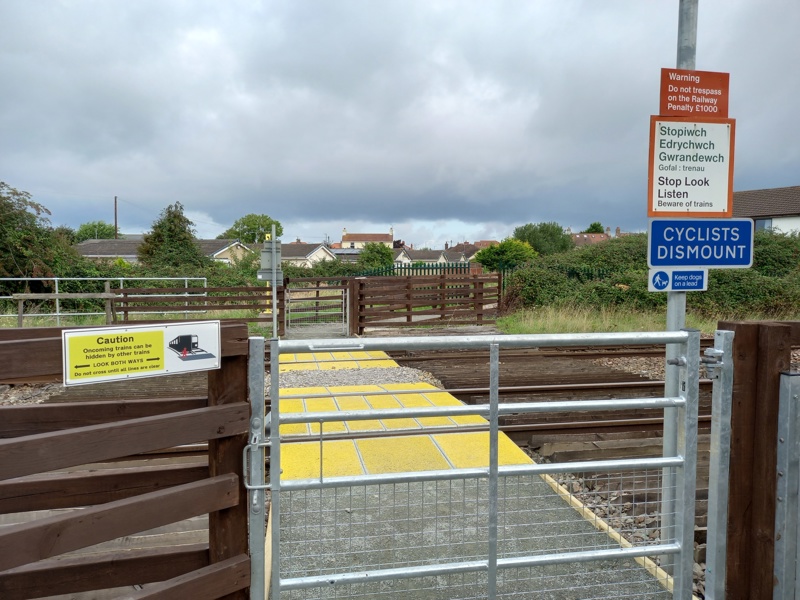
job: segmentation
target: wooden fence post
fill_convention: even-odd
[[[248,525],[248,494],[243,484],[243,463],[242,459],[244,448],[247,443],[247,433],[208,441],[209,469],[210,477],[234,472],[239,478],[239,504],[234,507],[214,512],[209,514],[209,562],[213,564],[244,554],[248,554],[248,541],[247,537]],[[208,406],[248,402],[248,376],[247,325],[231,326],[234,337],[244,338],[244,354],[240,349],[231,356],[223,347],[223,355],[220,369],[208,372]],[[248,589],[224,596],[224,600],[248,600],[249,595]]]
[[[776,483],[778,396],[780,373],[789,369],[791,349],[790,343],[791,327],[783,324],[764,322],[720,322],[717,328],[734,331],[734,358],[735,366],[731,420],[731,443],[728,516],[728,537],[726,573],[726,597],[732,600],[767,600],[773,597],[774,531],[776,500]]]

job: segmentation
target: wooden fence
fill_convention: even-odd
[[[483,275],[459,276],[443,274],[436,276],[353,278],[349,283],[350,307],[350,335],[361,335],[366,327],[392,327],[462,325],[479,325],[493,323],[496,317],[500,291],[499,275]]]
[[[114,322],[133,322],[137,324],[159,322],[163,322],[165,315],[169,315],[186,320],[208,318],[235,323],[255,323],[270,327],[272,323],[272,294],[270,288],[256,287],[222,287],[210,288],[204,287],[182,288],[120,288],[111,290],[114,297],[111,301],[111,308]],[[276,296],[278,311],[278,335],[284,335],[284,288],[279,287]],[[241,313],[250,313],[243,316],[239,314],[227,317],[221,315],[232,312]]]
[[[250,579],[250,559],[247,553],[247,494],[243,486],[242,457],[250,415],[247,382],[248,334],[244,324],[223,324],[221,369],[207,372],[207,397],[134,400],[109,399],[101,402],[0,406],[0,515],[54,510],[47,516],[0,527],[0,597],[9,600],[85,592],[145,584],[146,588],[122,596],[129,598],[247,599]],[[62,367],[61,328],[0,329],[0,381],[60,379]],[[100,543],[207,514],[209,522],[208,543],[173,545],[89,554],[73,553]],[[167,466],[122,462],[113,468],[97,468],[93,463],[147,458],[147,452],[207,441],[207,456],[200,461]]]

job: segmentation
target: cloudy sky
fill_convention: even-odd
[[[1,0],[0,5],[0,180],[29,193],[52,211],[51,223],[73,226],[98,219],[114,223],[114,196],[118,197],[118,222],[122,233],[146,232],[166,206],[180,201],[202,237],[215,237],[247,213],[267,214],[284,224],[284,241],[339,241],[344,226],[351,232],[388,232],[418,247],[440,247],[451,241],[506,238],[521,224],[551,221],[580,230],[594,221],[625,231],[646,230],[648,116],[658,112],[660,68],[675,67],[679,0],[102,0]],[[730,116],[737,119],[735,190],[800,185],[800,1],[700,0],[696,69],[730,72]]]

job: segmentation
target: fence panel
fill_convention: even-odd
[[[221,368],[208,373],[208,395],[204,398],[152,398],[136,401],[0,407],[0,530],[0,597],[10,600],[64,594],[78,594],[142,584],[155,584],[125,597],[150,598],[248,598],[250,567],[246,534],[248,507],[243,481],[242,459],[250,418],[247,388],[248,342],[246,325],[222,325]],[[60,328],[43,332],[29,329],[4,330],[0,346],[0,358],[19,355],[28,360],[4,361],[4,376],[10,380],[29,379],[32,375],[58,380],[62,374]],[[170,534],[151,547],[129,547],[122,551],[108,548],[116,538],[208,516],[208,541],[183,545]],[[163,449],[193,442],[208,443],[203,456],[163,465]],[[55,359],[41,362],[33,351]],[[42,335],[27,340],[29,331]]]

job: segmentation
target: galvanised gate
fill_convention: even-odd
[[[266,420],[253,419],[249,454],[251,501],[251,547],[254,569],[265,564],[271,598],[529,598],[691,598],[692,581],[700,337],[698,331],[652,333],[441,337],[398,339],[271,341],[271,398],[276,399]],[[680,393],[674,397],[499,404],[499,366],[503,348],[672,344],[680,349],[669,368],[677,370]],[[678,451],[662,457],[541,465],[513,453],[497,424],[501,415],[563,411],[605,411],[636,408],[663,411],[666,419],[675,419]],[[280,356],[348,356],[382,350],[486,348],[490,358],[490,404],[472,407],[448,400],[446,391],[402,384],[372,389],[280,389]],[[591,509],[570,487],[570,476],[593,481],[604,510]],[[412,448],[414,467],[402,470],[382,462],[394,448]],[[263,398],[263,378],[254,358],[263,354],[263,347],[251,352],[251,399]],[[622,492],[635,479],[639,495],[629,500],[622,515],[613,514]],[[258,554],[264,531],[264,497],[268,489],[270,500],[266,560]],[[264,481],[263,452],[270,447],[270,481]],[[292,458],[301,454],[313,467],[309,473]],[[263,575],[253,572],[253,597],[260,598],[257,586]],[[402,420],[415,422],[412,428],[394,426]],[[443,429],[440,419],[449,419],[452,425]],[[254,415],[263,414],[263,406],[254,406]],[[293,441],[291,431],[305,432]],[[720,362],[718,353],[709,362]]]

